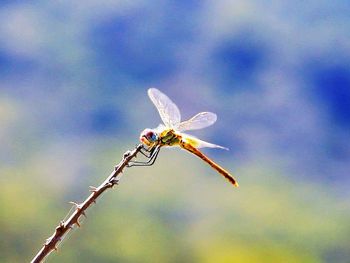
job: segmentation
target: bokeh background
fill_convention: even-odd
[[[324,1],[193,1],[118,1],[100,0],[62,1],[0,1],[0,262],[29,262],[70,208],[69,201],[81,201],[88,196],[88,185],[99,185],[109,174],[124,152],[137,144],[140,131],[157,126],[161,119],[147,96],[147,89],[153,85],[168,94],[179,107],[185,120],[200,111],[214,111],[220,116],[213,127],[192,133],[203,139],[229,147],[229,152],[213,149],[204,150],[206,154],[235,174],[241,186],[236,190],[199,159],[179,149],[163,149],[154,167],[128,168],[119,187],[105,194],[89,211],[81,229],[75,231],[65,240],[58,253],[51,254],[47,262],[324,262],[350,262],[350,4],[344,0]]]

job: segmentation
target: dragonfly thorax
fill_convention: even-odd
[[[172,146],[178,144],[180,141],[181,136],[180,136],[172,129],[166,129],[162,131],[159,136],[159,139],[162,145]]]

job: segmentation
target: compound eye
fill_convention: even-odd
[[[151,141],[156,141],[157,139],[157,135],[152,131],[150,131],[145,134],[148,140]]]

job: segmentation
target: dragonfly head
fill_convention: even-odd
[[[149,147],[154,145],[157,144],[159,137],[157,133],[154,130],[150,129],[145,129],[140,135],[140,141],[145,145]]]

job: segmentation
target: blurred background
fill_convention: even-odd
[[[163,149],[154,166],[127,169],[119,186],[106,194],[90,209],[81,229],[75,231],[66,239],[58,252],[51,255],[46,262],[306,262],[350,262],[350,15],[349,1],[196,1],[118,1],[100,0],[62,1],[0,1],[0,212],[0,262],[29,262],[70,209],[69,201],[81,202],[89,195],[88,185],[98,185],[107,177],[127,149],[132,149],[138,142],[139,133],[146,127],[156,127],[161,120],[147,95],[148,87],[156,87],[168,95],[180,107],[184,120],[201,111],[213,111],[219,115],[215,126],[191,133],[202,139],[229,147],[229,152],[205,148],[205,153],[234,174],[241,188],[235,189],[200,159],[178,149]]]

